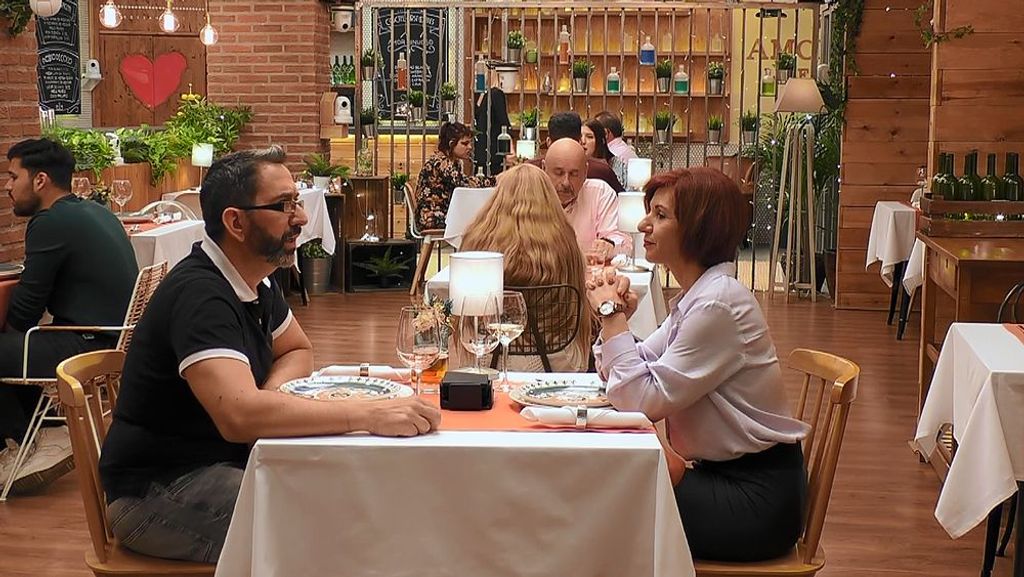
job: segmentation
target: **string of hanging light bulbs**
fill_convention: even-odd
[[[123,16],[118,6],[111,0],[107,0],[99,10],[99,20],[101,25],[107,28],[117,28],[123,22]],[[180,28],[181,24],[180,20],[173,10],[173,0],[166,0],[166,8],[157,19],[159,29],[166,33],[174,33]],[[209,12],[206,12],[206,25],[199,31],[199,39],[205,45],[210,46],[216,44],[220,33],[211,25]],[[147,7],[132,6],[132,8],[145,8]]]

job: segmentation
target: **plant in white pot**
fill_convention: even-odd
[[[372,48],[368,48],[362,51],[361,59],[362,79],[365,80],[372,80],[374,76],[375,67],[382,65],[382,59],[380,55],[375,52]]]
[[[326,293],[329,284],[332,260],[332,256],[323,247],[320,239],[313,239],[299,246],[300,264],[304,287],[307,293],[313,295]]]
[[[796,72],[797,62],[795,55],[787,52],[782,52],[778,55],[777,62],[777,82],[780,84],[787,82],[789,78],[794,77]]]
[[[405,203],[406,189],[408,187],[409,175],[403,172],[399,172],[391,175],[390,177],[393,193],[393,202],[397,204]]]
[[[525,38],[521,30],[513,30],[508,33],[506,45],[508,50],[508,61],[515,62],[520,62],[522,51],[525,45]]]
[[[721,139],[721,133],[724,123],[722,116],[715,114],[709,116],[707,124],[708,126],[708,143],[713,144],[719,144]]]
[[[527,109],[520,113],[520,121],[523,129],[521,138],[524,140],[533,141],[537,140],[538,108],[534,107]]]
[[[419,90],[410,90],[408,94],[408,100],[411,112],[411,121],[416,122],[422,122],[424,117],[424,109],[425,97],[423,91]]]
[[[440,96],[444,110],[448,117],[447,120],[454,123],[456,115],[456,104],[458,96],[457,87],[454,83],[448,82],[444,82],[440,88]]]
[[[574,61],[572,65],[573,91],[580,94],[585,94],[588,90],[590,76],[594,69],[594,64],[587,59],[583,58],[579,58]]]
[[[314,153],[305,157],[303,161],[306,166],[306,175],[312,177],[314,188],[326,190],[329,188],[331,179],[337,176],[347,177],[348,173],[348,167],[332,164],[326,155],[321,153]]]
[[[656,132],[655,144],[669,144],[669,134],[674,123],[675,119],[675,115],[669,110],[661,110],[656,113],[654,121]]]
[[[713,61],[708,63],[707,71],[708,85],[708,94],[714,96],[719,96],[723,94],[723,82],[725,74],[724,64],[719,61]]]
[[[743,113],[740,120],[741,127],[742,145],[747,146],[753,145],[755,141],[755,136],[758,125],[758,116],[756,112],[752,111],[748,111]]]
[[[360,112],[360,125],[362,128],[363,136],[366,138],[374,138],[376,135],[375,127],[376,119],[376,113],[372,107],[362,108]]]
[[[657,84],[657,93],[668,93],[670,88],[673,72],[673,62],[667,58],[658,62],[655,67],[655,71]]]

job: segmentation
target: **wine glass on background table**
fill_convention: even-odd
[[[485,355],[493,352],[500,342],[497,328],[500,323],[500,312],[498,295],[491,295],[487,297],[467,298],[460,308],[460,329],[459,333],[460,341],[465,349],[474,355],[474,366],[471,370],[477,373],[487,373],[485,369],[481,368],[481,358]]]
[[[91,196],[91,184],[88,178],[84,177],[72,177],[72,193],[77,197],[83,200],[88,200]]]
[[[503,291],[502,306],[498,322],[494,328],[498,335],[499,342],[502,347],[502,365],[503,377],[499,388],[500,392],[509,392],[511,388],[508,376],[508,350],[510,343],[521,335],[527,321],[527,309],[523,294],[513,291]]]
[[[401,309],[400,319],[396,341],[396,348],[398,356],[404,365],[412,369],[414,376],[414,386],[417,394],[430,393],[436,393],[437,389],[425,390],[422,385],[422,373],[436,361],[440,352],[440,336],[437,322],[432,310],[424,306],[406,306]]]
[[[123,216],[124,212],[124,205],[131,200],[133,194],[131,181],[127,180],[114,180],[112,184],[111,194],[111,198],[118,206],[118,212],[119,216]]]

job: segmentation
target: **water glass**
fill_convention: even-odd
[[[111,199],[118,205],[118,209],[119,214],[123,214],[124,206],[132,197],[132,185],[130,180],[114,180],[112,184],[111,195]]]
[[[481,358],[485,355],[494,351],[499,343],[498,327],[500,322],[500,316],[497,295],[487,297],[486,302],[471,303],[471,299],[467,299],[460,311],[460,341],[465,349],[474,355],[475,361],[473,371],[480,373],[486,372],[481,367]]]
[[[440,352],[440,339],[437,321],[432,309],[424,306],[407,306],[402,308],[396,340],[396,350],[399,358],[404,365],[412,369],[414,376],[414,386],[417,394],[429,394],[438,392],[438,388],[424,389],[422,381],[422,373],[436,361]]]
[[[511,388],[508,376],[508,350],[510,343],[521,335],[526,325],[528,312],[524,298],[521,293],[513,291],[504,291],[502,308],[496,330],[502,349],[502,369],[503,377],[499,388],[499,392],[509,392]]]
[[[84,177],[72,177],[72,193],[77,197],[83,200],[87,200],[91,197],[92,189],[91,191],[92,186],[88,178]]]

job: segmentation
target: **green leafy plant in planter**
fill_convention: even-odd
[[[299,253],[302,258],[313,259],[328,259],[333,257],[323,247],[321,239],[313,239],[303,244],[299,247]]]
[[[579,58],[574,61],[572,65],[572,77],[575,79],[585,79],[589,78],[594,69],[594,64],[587,59]]]
[[[708,79],[715,79],[720,80],[724,79],[725,71],[724,64],[719,61],[713,61],[708,63],[707,74]]]
[[[457,87],[454,83],[446,82],[441,85],[440,91],[440,98],[447,101],[456,100],[458,96]]]
[[[304,287],[309,294],[322,294],[326,292],[330,276],[332,257],[323,247],[321,239],[313,239],[299,246],[298,254],[304,262],[301,266]]]
[[[707,124],[709,130],[721,130],[723,126],[724,122],[721,116],[716,114],[712,114],[708,119]]]
[[[239,138],[244,127],[252,118],[252,110],[247,107],[226,107],[209,102],[200,95],[192,93],[181,94],[178,109],[174,115],[165,122],[165,130],[171,138],[171,154],[176,158],[185,158],[191,156],[193,145],[199,143],[213,144],[216,155],[221,155],[230,151]]]
[[[654,121],[656,130],[669,130],[674,123],[676,116],[670,111],[664,110],[656,112]]]
[[[788,70],[792,72],[796,70],[796,58],[794,54],[786,52],[782,52],[778,54],[777,63],[777,68],[780,70]]]
[[[408,94],[408,100],[410,105],[418,108],[424,106],[424,95],[423,91],[419,90],[411,90]]]
[[[342,165],[336,165],[332,164],[327,156],[321,153],[315,153],[306,156],[303,161],[306,166],[306,175],[313,177],[348,177],[349,171],[349,167]]]
[[[758,125],[758,116],[756,112],[752,111],[749,111],[742,114],[740,121],[742,131],[750,132],[756,130]]]
[[[391,246],[382,255],[369,258],[367,262],[363,263],[359,262],[353,262],[352,265],[368,271],[373,278],[377,278],[380,284],[381,288],[388,288],[394,285],[394,280],[401,280],[403,273],[409,270],[409,265],[410,259],[398,260],[391,257]]]
[[[363,126],[371,126],[375,124],[376,120],[376,114],[373,108],[369,107],[367,108],[363,108],[360,112],[360,124]]]
[[[363,49],[361,56],[361,66],[366,67],[373,67],[383,65],[383,58],[371,48]]]
[[[665,59],[656,63],[655,68],[655,73],[657,78],[671,78],[673,74],[673,62],[669,59]]]
[[[6,21],[8,24],[7,32],[11,37],[15,37],[22,33],[31,19],[32,14],[28,0],[0,0],[0,21]]]
[[[97,131],[65,127],[58,125],[47,130],[43,136],[59,143],[69,150],[75,160],[75,171],[92,171],[97,179],[102,171],[114,164],[114,150],[104,133]]]
[[[393,192],[393,200],[396,204],[399,203],[405,202],[405,193],[406,187],[409,181],[409,174],[402,172],[398,172],[391,175],[390,179]]]
[[[506,45],[511,49],[522,49],[525,45],[525,37],[521,30],[513,30],[508,33]]]
[[[536,106],[522,111],[519,115],[519,119],[523,127],[532,128],[537,127],[538,121],[538,110]]]
[[[171,153],[171,137],[165,131],[153,129],[145,124],[137,128],[120,128],[115,131],[119,138],[122,156],[126,164],[147,163],[151,166],[151,184],[156,185],[163,179],[165,175],[176,170],[176,160]]]

